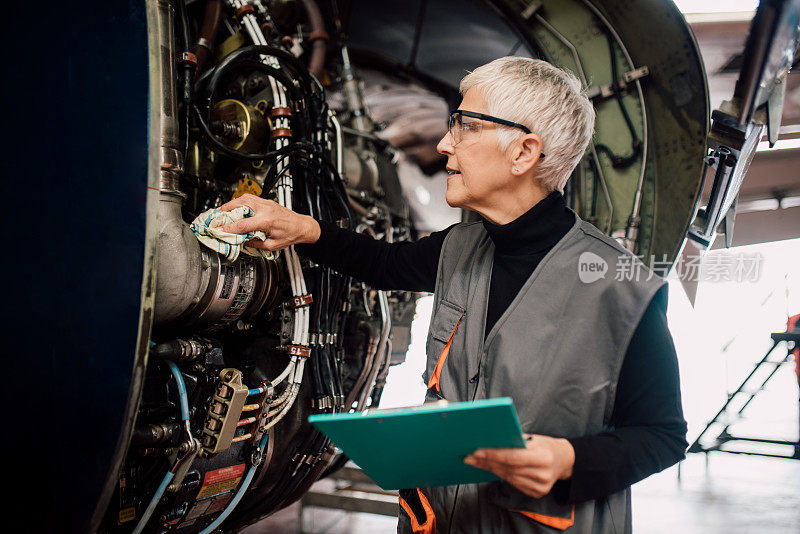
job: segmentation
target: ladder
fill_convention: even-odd
[[[791,362],[791,357],[800,346],[800,330],[771,333],[772,344],[768,351],[734,392],[729,395],[728,399],[719,411],[688,449],[689,453],[708,453],[712,451],[779,458],[800,459],[800,435],[797,441],[779,440],[751,437],[735,436],[729,430],[730,426],[741,418],[744,411],[760,391],[764,390],[767,383],[776,373],[781,366]],[[723,447],[730,442],[743,442],[774,445],[780,445],[792,447],[793,452],[786,454]],[[786,342],[787,349],[786,353],[781,359],[769,358],[781,342]],[[764,368],[771,368],[764,379],[759,371]],[[756,388],[752,387],[760,382]],[[800,375],[798,379],[800,386]]]

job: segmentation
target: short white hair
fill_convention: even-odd
[[[472,86],[479,89],[487,105],[489,114],[524,125],[541,137],[543,144],[542,152],[547,156],[538,162],[536,177],[548,192],[555,190],[562,192],[571,174],[580,161],[593,135],[595,118],[594,108],[580,82],[573,74],[541,60],[510,56],[497,59],[468,73],[460,82],[460,91],[463,96]],[[501,150],[506,151],[513,141],[525,134],[521,129],[496,125],[498,140]]]

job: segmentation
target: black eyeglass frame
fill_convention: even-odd
[[[459,114],[466,117],[475,118],[492,122],[506,126],[522,129],[527,134],[532,133],[530,129],[519,123],[485,114],[464,110],[457,109],[450,112],[448,122],[448,132],[451,132],[452,137],[452,129],[455,123],[455,115]],[[545,155],[542,151],[540,154],[540,159],[544,159]]]

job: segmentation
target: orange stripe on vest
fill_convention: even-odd
[[[570,518],[565,518],[552,516],[519,510],[510,510],[513,512],[517,512],[526,516],[538,522],[558,530],[565,530],[574,524],[575,514],[575,506],[573,505],[571,510],[571,514]]]
[[[400,505],[408,515],[410,519],[412,530],[414,533],[423,534],[434,534],[436,530],[436,519],[431,506],[424,494],[417,487],[417,492],[421,503],[426,514],[426,519],[424,523],[420,524],[408,503],[401,497],[399,499]]]
[[[462,314],[457,323],[440,355],[432,376],[429,381],[428,385],[428,389],[435,388],[436,392],[440,392],[440,384],[439,386],[441,372],[448,355],[454,336],[459,326],[464,314]]]

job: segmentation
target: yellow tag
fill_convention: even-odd
[[[232,197],[233,198],[237,198],[247,193],[252,194],[256,196],[260,196],[262,191],[261,186],[256,182],[250,179],[246,178],[241,178],[238,183],[237,188]]]
[[[119,512],[119,524],[133,520],[136,516],[136,512],[134,507],[128,507],[130,508],[121,509]]]

